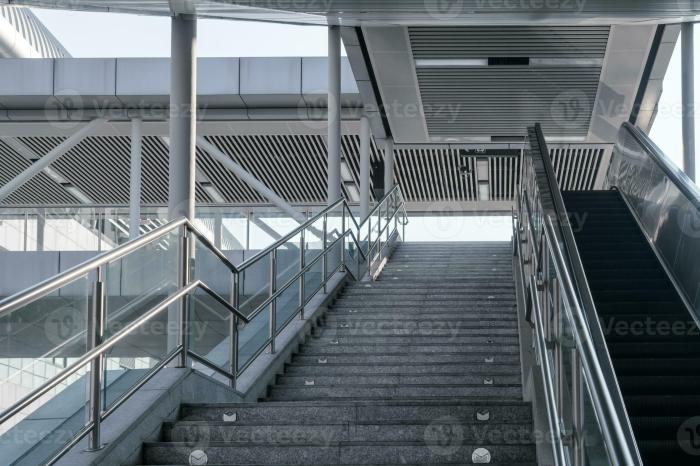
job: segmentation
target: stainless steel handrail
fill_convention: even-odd
[[[381,246],[396,237],[399,224],[405,226],[408,219],[402,194],[397,186],[382,198],[372,212],[376,213],[380,208],[386,216],[377,230],[377,237],[372,242],[372,230],[368,231],[366,252],[352,227],[359,232],[364,223],[356,221],[347,203],[342,199],[328,207],[293,231],[238,267],[234,265],[193,225],[185,219],[176,220],[113,250],[100,255],[0,302],[0,316],[8,314],[88,274],[94,274],[93,304],[89,314],[90,319],[88,340],[92,347],[67,369],[14,404],[0,415],[0,425],[18,414],[87,364],[91,364],[89,400],[89,419],[72,440],[50,459],[50,464],[59,458],[86,435],[90,435],[89,448],[99,448],[100,421],[110,414],[170,361],[179,356],[179,367],[187,366],[187,356],[229,378],[234,389],[238,375],[247,368],[266,346],[260,348],[242,365],[238,364],[238,322],[248,323],[267,305],[270,310],[270,334],[266,343],[271,352],[275,352],[275,339],[298,313],[303,318],[304,307],[319,290],[324,289],[330,277],[346,266],[346,239],[350,240],[356,246],[358,271],[350,274],[356,279],[360,278],[360,264],[364,261],[371,272],[373,258],[369,255],[377,248],[381,254]],[[120,331],[104,340],[104,266],[168,235],[184,227],[178,238],[178,274],[179,290],[154,307],[145,312]],[[159,363],[143,378],[126,392],[105,411],[101,410],[100,394],[101,384],[100,374],[105,352],[155,315],[174,305],[179,305],[179,341],[172,353]],[[203,291],[232,314],[230,329],[230,371],[222,369],[189,349],[187,336],[190,316],[187,296],[196,289]],[[240,274],[247,267],[267,254],[271,255],[270,275],[271,279],[270,294],[258,310],[249,315],[240,312],[239,301]],[[231,272],[231,303],[224,299],[201,281],[191,279],[193,246],[193,238],[211,251]],[[304,279],[300,280],[299,307],[279,326],[275,325],[275,300],[321,260],[323,262],[323,274],[319,283],[308,296],[304,291]],[[280,287],[276,286],[276,262],[277,248],[301,233],[300,266],[295,275]],[[306,264],[305,255],[304,231],[323,217],[323,245],[317,256]],[[341,206],[342,225],[337,234],[328,242],[327,220],[329,213]],[[337,246],[341,246],[338,265],[328,271],[328,256]],[[381,239],[386,232],[386,240]]]
[[[535,264],[532,273],[537,275],[538,285],[547,298],[546,286],[549,281],[549,263],[553,264],[556,280],[564,299],[564,307],[575,338],[578,357],[586,379],[608,452],[614,464],[641,465],[641,460],[605,341],[567,215],[563,200],[541,130],[537,124],[536,135],[540,151],[539,156],[545,171],[545,189],[551,197],[554,209],[550,212],[540,211],[543,221],[537,238],[531,228],[535,225],[525,181],[520,181],[524,196],[519,196],[519,213],[518,220],[523,227],[531,232]],[[535,195],[541,211],[542,196],[534,182]],[[534,161],[529,159],[530,176],[536,177]],[[525,259],[520,252],[521,271],[524,271]],[[516,241],[520,241],[520,234],[516,228]],[[559,246],[563,242],[564,250]]]
[[[624,122],[622,126],[645,150],[645,151],[665,173],[693,205],[700,211],[700,188],[681,170],[671,161],[668,158],[658,146],[640,129],[628,122]]]
[[[112,250],[98,255],[59,274],[49,278],[33,286],[0,301],[0,317],[21,307],[35,300],[47,295],[102,266],[126,256],[145,245],[155,241],[184,226],[190,231],[233,272],[237,271],[236,267],[229,261],[223,253],[219,250],[193,225],[187,220],[183,218],[171,222],[124,244]]]
[[[82,367],[103,354],[136,329],[196,289],[201,289],[211,295],[216,295],[212,290],[198,279],[169,296],[154,307],[144,313],[98,346],[88,351],[67,368],[52,379],[48,381],[5,410],[0,415],[0,425],[17,414],[64,381]],[[218,296],[217,301],[223,304],[230,311],[246,322],[248,322],[247,318],[234,309]]]

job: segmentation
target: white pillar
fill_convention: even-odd
[[[384,153],[384,194],[387,194],[394,186],[394,142],[392,138],[388,138],[385,140]]]
[[[370,132],[370,125],[368,117],[363,115],[360,122],[360,190],[360,217],[363,221],[368,215],[370,210],[370,150],[371,137]]]
[[[683,23],[681,31],[682,51],[682,110],[683,160],[683,168],[685,173],[693,180],[695,180],[695,130],[694,105],[694,54],[693,33],[694,23]]]
[[[131,137],[130,178],[130,187],[129,202],[130,206],[129,235],[130,239],[134,239],[138,237],[140,233],[141,199],[142,159],[142,120],[139,118],[132,118]]]
[[[46,208],[42,208],[37,210],[37,232],[36,251],[44,251],[45,247],[45,238],[46,216]]]
[[[331,204],[341,198],[341,172],[340,167],[341,157],[340,150],[341,128],[341,104],[340,100],[341,92],[341,71],[340,53],[341,43],[339,26],[329,26],[328,31],[328,149],[327,172],[328,180],[327,202]]]
[[[169,193],[168,212],[170,221],[184,216],[193,221],[195,212],[196,124],[196,36],[197,28],[196,15],[174,15],[171,20],[171,83],[170,106],[170,128],[169,137],[170,145],[169,168]]]

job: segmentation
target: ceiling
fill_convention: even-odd
[[[698,18],[700,7],[695,0],[556,0],[523,2],[500,0],[460,0],[448,2],[441,0],[301,0],[274,2],[267,0],[162,0],[138,1],[110,0],[4,0],[0,3],[16,4],[78,10],[109,11],[158,15],[168,15],[173,10],[179,12],[195,12],[202,17],[231,18],[313,24],[340,23],[344,25],[364,25],[469,24],[473,25],[494,24],[531,24],[535,22],[542,24],[616,24],[646,21],[670,23]]]

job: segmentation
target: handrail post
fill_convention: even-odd
[[[269,341],[270,339],[269,350],[270,354],[274,354],[276,350],[275,344],[276,330],[276,298],[270,300],[269,309]],[[270,252],[270,259],[269,290],[269,295],[271,299],[276,291],[276,274],[277,276],[276,265],[277,259],[276,255],[277,249],[272,249]]]
[[[177,367],[183,368],[187,367],[188,347],[188,308],[189,296],[184,296],[179,304],[179,330],[178,341],[181,351],[178,361]],[[183,228],[183,234],[180,239],[181,243],[180,252],[180,259],[178,275],[180,288],[188,286],[190,279],[190,254],[191,256],[189,230],[185,225]]]
[[[230,324],[229,359],[229,372],[234,376],[230,381],[230,385],[232,389],[236,388],[238,364],[238,317],[232,314]],[[239,273],[232,273],[232,289],[230,302],[235,309],[238,309],[239,301]]]
[[[341,215],[341,226],[340,237],[342,238],[339,243],[341,247],[341,270],[344,271],[345,269],[345,235],[346,231],[345,210],[345,206],[346,205],[342,204]]]
[[[366,259],[368,263],[368,267],[371,262],[370,253],[372,244],[371,237],[372,227],[371,214],[367,219],[368,234],[367,239],[367,252]]]
[[[572,374],[571,385],[572,389],[572,421],[573,459],[572,466],[583,466],[585,463],[585,456],[583,424],[583,401],[582,397],[581,360],[578,350],[575,346],[572,350],[571,362]]]
[[[327,273],[327,266],[328,268],[327,259],[327,250],[326,252],[327,244],[327,214],[324,214],[323,219],[323,224],[322,247],[322,255],[323,253],[322,262],[322,274],[321,281],[323,284],[323,290],[324,294],[327,293],[327,279],[326,281]]]
[[[299,304],[300,310],[299,317],[302,321],[305,317],[305,273],[301,272],[299,279]],[[300,271],[303,271],[305,267],[305,251],[306,247],[305,236],[305,229],[302,228],[300,238],[300,259],[299,257],[300,265]]]
[[[89,383],[89,402],[88,425],[92,425],[88,437],[88,451],[95,451],[103,448],[100,438],[101,404],[101,396],[102,368],[103,355],[101,353],[91,361],[91,365]],[[102,280],[102,270],[99,266],[96,270],[96,280],[93,286],[93,300],[91,312],[88,313],[89,344],[91,350],[97,347],[102,343],[103,335],[104,313],[104,284]]]

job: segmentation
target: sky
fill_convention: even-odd
[[[75,12],[43,9],[32,10],[74,57],[170,57],[170,17],[143,16],[107,13]],[[327,28],[316,26],[298,26],[256,22],[221,20],[198,20],[198,55],[204,57],[257,57],[280,56],[327,56]]]

